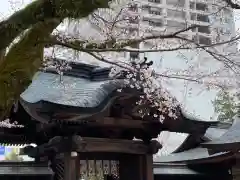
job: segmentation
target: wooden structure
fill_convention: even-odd
[[[124,75],[117,78],[109,78],[110,69],[83,64],[71,63],[72,70],[64,72],[64,76],[61,76],[51,69],[49,69],[45,72],[39,71],[34,78],[32,83],[22,94],[19,101],[12,108],[10,120],[24,126],[25,127],[7,128],[2,128],[0,134],[2,143],[20,144],[35,143],[37,147],[29,146],[25,147],[21,152],[35,158],[37,162],[49,162],[54,174],[54,180],[103,179],[117,179],[130,180],[134,179],[145,180],[153,180],[153,156],[161,146],[157,141],[153,140],[161,131],[166,130],[174,132],[190,133],[189,142],[193,142],[193,140],[203,136],[208,128],[217,122],[206,122],[187,116],[180,108],[176,109],[178,116],[176,120],[171,118],[166,115],[166,120],[163,124],[155,117],[150,114],[143,117],[138,113],[140,107],[135,105],[143,91],[130,88],[124,85]],[[193,146],[183,146],[182,151]],[[117,90],[121,88],[121,93]],[[135,138],[140,140],[133,140]]]
[[[240,119],[237,117],[233,124],[229,126],[229,125],[221,123],[220,122],[217,126],[208,128],[203,136],[194,137],[191,135],[189,135],[177,151],[167,156],[161,156],[154,159],[154,179],[169,179],[174,180],[185,179],[213,179],[230,180],[235,179],[235,180],[240,178],[239,167],[239,149],[240,148],[237,144],[238,127],[239,125]],[[233,140],[235,142],[235,146],[232,145]],[[230,138],[227,140],[225,139]]]
[[[0,165],[0,178],[3,180],[10,180],[8,179],[17,180],[29,180],[31,179],[40,180],[44,179],[48,180],[52,180],[53,174],[52,170],[47,166],[47,164],[38,163],[30,162],[1,162]]]

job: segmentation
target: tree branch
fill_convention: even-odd
[[[203,82],[200,78],[192,77],[187,77],[176,75],[170,75],[159,73],[155,73],[155,75],[158,79],[159,77],[164,78],[175,79],[187,81],[199,84],[203,84]],[[99,56],[92,52],[85,52],[87,53],[95,58],[100,61],[103,62],[116,66],[117,66],[124,69],[128,70],[132,72],[136,71],[136,69],[131,68],[129,64],[129,67],[122,65],[118,63],[114,62],[108,60],[103,57]],[[213,86],[222,89],[225,87],[217,83],[209,82],[205,82],[206,85],[211,86]]]
[[[240,5],[236,3],[235,3],[231,0],[222,0],[225,1],[231,8],[236,9],[240,9]]]
[[[56,27],[57,25],[56,21],[48,21],[40,22],[35,25],[24,35],[20,41],[12,46],[9,51],[0,65],[0,90],[1,88],[0,95],[0,120],[4,120],[7,116],[13,104],[19,97],[22,92],[28,87],[31,82],[33,75],[37,72],[40,67],[42,63],[43,58],[43,54],[44,44],[37,44],[38,40],[49,37],[52,32]]]
[[[5,48],[22,32],[38,22],[43,21],[50,19],[56,19],[60,21],[67,17],[72,18],[80,18],[88,16],[91,13],[98,8],[107,8],[109,0],[36,0],[30,4],[23,9],[17,12],[12,15],[7,19],[1,22],[0,23],[0,38],[1,36],[0,50]]]
[[[90,42],[78,40],[64,39],[64,37],[52,36],[53,37],[49,40],[51,41],[39,41],[39,43],[43,43],[48,45],[46,46],[50,46],[59,45],[65,47],[71,48],[79,51],[83,50],[91,52],[100,52],[115,51],[119,52],[124,51],[133,52],[138,50],[133,50],[123,48],[129,46],[133,44],[140,43],[148,40],[159,39],[172,39],[176,38],[179,39],[183,39],[178,36],[177,35],[183,32],[199,27],[199,25],[194,25],[176,32],[164,35],[156,35],[146,36],[138,38],[122,40],[118,41],[115,39],[111,38],[110,40],[106,40],[105,42],[99,43]],[[108,48],[111,47],[113,48]]]

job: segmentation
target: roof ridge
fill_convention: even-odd
[[[74,62],[61,59],[56,59],[56,61],[60,61],[60,63],[62,63],[67,62],[67,66],[69,66],[70,67],[65,70],[63,70],[63,74],[67,76],[83,78],[94,81],[100,81],[107,80],[110,78],[109,75],[111,68],[112,67],[105,67],[97,66],[85,63],[79,62]],[[57,69],[58,68],[48,67],[43,70],[40,70],[47,73],[59,74],[59,73]]]

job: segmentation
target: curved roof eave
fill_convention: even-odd
[[[212,162],[221,162],[221,161],[230,159],[234,157],[234,154],[230,152],[219,153],[217,154],[211,155],[208,153],[208,149],[204,148],[193,148],[195,149],[188,150],[183,152],[170,154],[170,155],[158,157],[153,159],[154,163],[179,163],[192,164],[196,164]]]
[[[35,105],[42,102],[46,102],[52,105],[59,105],[59,107],[72,107],[72,109],[76,109],[82,107],[85,111],[86,109],[91,110],[96,108],[94,107],[100,107],[100,104],[105,100],[109,97],[111,93],[117,89],[122,88],[123,79],[110,79],[109,74],[110,68],[104,68],[81,63],[70,63],[71,70],[64,72],[65,76],[62,78],[55,72],[51,69],[49,69],[45,72],[38,72],[38,73],[33,80],[32,84],[21,94],[21,99],[27,103]],[[181,108],[181,114],[178,120],[167,120],[163,125],[167,131],[194,134],[204,134],[207,128],[216,123],[216,121],[207,121],[201,120],[191,116],[183,110]],[[66,83],[57,82],[61,80]]]
[[[201,146],[208,149],[212,153],[216,153],[228,151],[237,152],[240,150],[240,117],[235,117],[235,120],[231,127],[226,131],[223,135],[216,139],[205,143],[202,143]]]

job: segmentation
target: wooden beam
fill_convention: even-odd
[[[73,158],[72,160],[71,153],[72,152],[68,152],[64,153],[64,180],[76,180],[76,164],[74,160]]]
[[[89,128],[111,128],[123,130],[127,129],[132,130],[138,130],[146,132],[153,132],[150,130],[155,128],[160,134],[160,130],[161,124],[159,121],[145,121],[140,119],[138,120],[122,118],[104,117],[98,117],[99,119],[96,118],[92,119],[93,118],[85,119],[81,119],[73,121],[69,121],[68,128],[69,131],[76,131],[74,132],[80,131],[81,133],[81,128],[85,129],[86,127]],[[60,125],[54,122],[47,124],[42,124],[37,127],[37,132],[43,131],[46,132],[51,132],[53,128]],[[67,123],[66,120],[65,123]]]
[[[34,148],[28,149],[27,154],[33,156],[41,156],[45,155],[49,153],[54,153],[54,152],[58,154],[64,152],[69,152],[73,151],[80,152],[94,152],[101,153],[105,152],[112,153],[117,153],[140,154],[155,154],[161,147],[161,146],[158,141],[153,140],[148,144],[147,144],[142,141],[127,140],[117,139],[95,138],[82,137],[78,136],[68,137],[60,137],[60,136],[52,139],[47,143],[40,146]]]
[[[108,127],[126,128],[139,129],[143,129],[145,128],[145,124],[150,124],[150,122],[145,122],[142,120],[138,120],[128,119],[120,118],[104,117],[102,120],[96,121],[96,125]]]
[[[108,117],[103,117],[99,116],[93,118],[93,117],[81,119],[75,119],[74,121],[70,120],[69,123],[74,122],[77,124],[81,125],[85,125],[89,127],[104,127],[109,128],[107,127],[119,128],[138,129],[146,129],[146,125],[157,124],[162,124],[158,121],[146,121],[139,119],[138,120],[122,118]],[[47,125],[50,127],[52,126]]]
[[[150,154],[146,155],[145,156],[145,169],[142,171],[146,171],[146,175],[145,180],[154,180],[153,169],[153,159],[152,155],[148,155]]]
[[[74,136],[73,139],[74,143],[76,146],[76,151],[79,152],[111,152],[118,153],[139,154],[153,154],[157,152],[161,146],[158,142],[154,140],[152,141],[148,144],[146,144],[142,141],[127,140],[117,139],[96,138],[83,138],[79,136]]]

